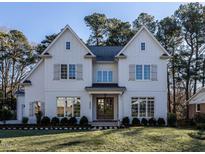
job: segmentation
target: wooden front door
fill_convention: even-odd
[[[97,107],[97,119],[102,119],[100,120],[105,119],[105,120],[108,119],[114,119],[114,99],[113,97],[109,97],[101,98],[103,97],[98,97],[96,101]]]

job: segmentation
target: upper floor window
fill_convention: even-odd
[[[144,65],[144,80],[150,80],[150,65]]]
[[[61,64],[61,79],[67,79],[67,65],[65,64]]]
[[[97,75],[96,80],[98,82],[106,82],[104,83],[108,82],[112,82],[112,80],[113,76],[112,71],[97,71]]]
[[[151,69],[150,65],[136,65],[136,80],[149,80],[151,79],[150,75],[151,77]]]
[[[144,51],[145,49],[145,42],[142,42],[141,45],[141,50]]]
[[[74,64],[69,64],[69,79],[76,79],[76,65]]]
[[[136,80],[142,80],[142,65],[136,65]]]
[[[70,48],[70,42],[66,42],[66,49],[69,50]]]
[[[200,104],[196,104],[196,112],[200,112]]]

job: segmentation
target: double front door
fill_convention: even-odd
[[[107,120],[105,119],[109,120],[114,119],[114,98],[112,97],[98,97],[96,98],[97,110],[97,119],[100,120]]]

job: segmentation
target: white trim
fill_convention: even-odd
[[[165,53],[170,57],[170,55],[165,49],[153,35],[145,26],[142,26],[140,29],[132,38],[121,50],[115,57],[118,57],[121,53],[125,52],[124,51],[133,41],[140,33],[142,30],[146,30],[151,37],[160,47],[164,52]]]
[[[200,110],[197,109],[197,105],[199,105],[201,104],[195,104],[196,112],[200,112],[201,108],[201,106],[200,106]]]

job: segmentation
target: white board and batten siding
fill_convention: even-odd
[[[167,60],[161,60],[160,57],[164,52],[154,40],[150,36],[146,30],[142,30],[134,40],[127,47],[123,52],[127,57],[126,59],[120,59],[118,63],[118,80],[120,86],[125,86],[126,90],[122,97],[123,110],[124,116],[129,116],[131,119],[131,97],[154,97],[155,101],[155,117],[162,117],[166,119],[167,113]],[[136,64],[141,65],[145,65],[147,64],[151,66],[151,80],[147,81],[148,80],[136,80]],[[145,41],[145,49],[143,52],[141,49],[141,43]]]
[[[125,59],[120,59],[112,63],[96,63],[90,58],[83,57],[90,51],[76,38],[74,34],[67,29],[47,51],[52,57],[50,58],[45,58],[41,64],[34,71],[28,78],[33,85],[25,87],[25,116],[30,118],[30,122],[35,122],[35,116],[29,117],[29,102],[40,101],[45,103],[45,115],[51,118],[57,115],[57,97],[80,97],[81,100],[80,115],[87,117],[89,121],[93,120],[92,98],[86,90],[85,92],[85,87],[92,86],[92,83],[96,83],[96,76],[97,70],[111,70],[113,73],[113,83],[118,83],[119,86],[126,87],[126,91],[118,97],[119,113],[120,120],[121,119],[126,116],[132,118],[131,113],[131,97],[154,97],[155,101],[154,107],[155,117],[162,117],[166,119],[167,113],[167,61],[159,58],[164,52],[148,33],[146,30],[142,30],[134,40],[123,50],[123,54],[127,56]],[[151,66],[151,80],[147,81],[136,81],[135,78],[136,72],[135,68],[136,64],[143,65],[147,64]],[[75,64],[76,66],[77,74],[76,79],[70,79],[68,74],[67,79],[60,79],[60,64],[67,64],[67,75],[69,72],[69,64]],[[145,51],[141,51],[140,46],[141,42],[145,42]],[[70,50],[66,49],[66,42],[70,42]]]

